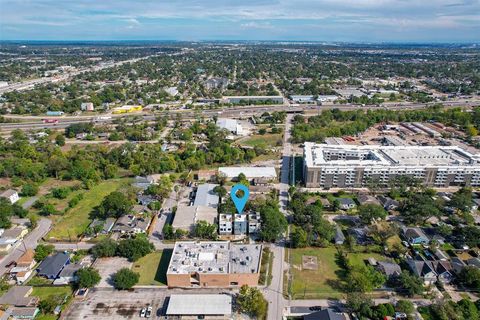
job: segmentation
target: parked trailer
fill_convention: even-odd
[[[59,120],[57,119],[43,119],[43,123],[48,124],[58,124],[59,122]]]

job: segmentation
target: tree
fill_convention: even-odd
[[[51,295],[46,298],[41,300],[39,304],[39,307],[41,311],[45,314],[52,314],[57,306],[61,304],[64,298],[62,295]]]
[[[480,290],[480,269],[477,268],[473,266],[467,266],[462,269],[462,270],[459,275],[459,281],[467,287],[478,290],[479,288]]]
[[[57,134],[56,138],[55,139],[56,144],[59,146],[64,146],[65,144],[65,136],[61,134]]]
[[[351,293],[347,293],[346,304],[348,309],[352,312],[357,312],[362,314],[369,313],[370,313],[371,308],[373,305],[373,301],[364,294],[363,293],[353,292],[349,292]]]
[[[372,221],[380,219],[385,219],[387,215],[387,213],[383,207],[379,205],[373,204],[367,204],[363,205],[360,205],[358,208],[359,216],[361,220],[364,224],[368,224],[372,223]]]
[[[147,238],[140,236],[135,237],[137,238],[131,239],[127,239],[123,240],[118,243],[117,251],[117,255],[124,257],[132,261],[136,261],[140,258],[152,252],[153,252],[154,248],[153,244],[149,242]]]
[[[304,248],[308,246],[308,235],[306,231],[299,227],[293,227],[293,229],[291,233],[290,234],[291,243],[294,248]]]
[[[464,213],[469,212],[470,212],[473,202],[472,197],[472,189],[463,187],[453,194],[450,203],[449,201],[449,205],[453,207],[459,211]]]
[[[112,217],[118,218],[122,216],[130,213],[133,207],[133,203],[123,192],[114,191],[104,198],[101,204],[97,209],[98,216],[105,218]]]
[[[412,302],[408,300],[399,300],[396,305],[395,308],[398,312],[402,312],[408,315],[414,312],[415,310],[414,306]]]
[[[48,256],[53,253],[54,249],[54,246],[52,245],[48,245],[40,244],[35,248],[35,252],[34,259],[39,262],[43,260]]]
[[[347,280],[349,291],[354,292],[369,292],[376,288],[380,287],[384,284],[386,280],[385,276],[381,273],[377,271],[370,266],[365,267],[353,267],[349,272],[347,276]]]
[[[113,240],[109,238],[106,238],[97,243],[93,248],[92,246],[91,252],[96,258],[103,257],[111,257],[115,255],[117,250],[117,243]]]
[[[211,224],[206,221],[202,220],[199,220],[195,225],[193,231],[193,236],[198,238],[205,239],[215,240],[217,237],[217,228],[215,224]]]
[[[461,299],[457,304],[457,308],[463,316],[464,319],[475,320],[479,320],[480,318],[480,314],[478,309],[474,302],[468,299]]]
[[[29,197],[34,196],[38,193],[39,187],[33,184],[24,184],[21,191],[21,195],[24,196]]]
[[[421,279],[417,276],[411,274],[407,271],[403,270],[401,274],[398,279],[398,285],[405,293],[405,295],[411,297],[415,295],[422,294],[424,290],[423,283]]]
[[[79,287],[82,288],[91,288],[98,284],[100,282],[101,278],[98,271],[92,267],[87,267],[81,269],[77,271],[78,283]]]
[[[215,186],[213,190],[219,197],[220,199],[224,198],[227,194],[227,190],[222,186]]]
[[[134,272],[127,268],[123,268],[118,271],[112,276],[113,283],[115,288],[120,290],[124,290],[132,288],[132,287],[138,283],[140,277],[138,273]]]
[[[267,313],[268,303],[261,292],[258,288],[250,287],[243,285],[240,290],[237,300],[238,305],[240,311],[256,318],[257,319],[264,319]]]
[[[260,234],[261,238],[265,241],[269,242],[273,242],[277,241],[286,230],[288,224],[286,219],[284,215],[280,211],[275,203],[269,202],[261,207],[259,211],[262,219],[262,224]]]

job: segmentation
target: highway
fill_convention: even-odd
[[[364,110],[373,109],[405,110],[412,109],[421,109],[433,105],[434,103],[425,104],[419,103],[389,103],[379,107],[375,106],[363,106],[347,104],[340,105],[336,104],[332,104],[319,106],[315,105],[301,105],[241,106],[204,110],[181,109],[166,111],[134,113],[114,115],[103,115],[111,118],[107,119],[97,120],[98,115],[90,116],[73,116],[47,117],[58,119],[59,123],[55,124],[51,123],[43,123],[42,119],[46,118],[46,116],[27,116],[7,115],[3,116],[8,119],[15,119],[23,122],[13,123],[4,123],[0,124],[0,130],[6,132],[17,129],[26,130],[50,128],[51,129],[63,129],[74,123],[94,122],[99,123],[110,123],[116,119],[127,117],[140,116],[145,120],[150,121],[154,120],[160,116],[168,116],[172,119],[180,118],[185,121],[195,119],[199,117],[210,118],[215,116],[222,117],[249,117],[253,115],[260,115],[265,112],[284,111],[295,113],[304,113],[307,115],[313,115],[319,113],[323,110],[338,109],[346,111],[360,109]],[[463,107],[472,107],[480,105],[480,100],[458,100],[460,101],[443,102],[444,108]]]
[[[150,55],[145,57],[126,60],[113,63],[107,63],[77,70],[77,71],[70,72],[63,75],[52,77],[44,77],[10,84],[10,85],[0,88],[0,95],[7,92],[16,91],[20,91],[32,89],[37,85],[43,85],[49,83],[63,82],[83,73],[89,72],[93,72],[114,67],[120,66],[127,63],[133,63],[150,58],[157,55]]]

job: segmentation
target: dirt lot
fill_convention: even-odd
[[[98,286],[100,288],[112,288],[111,280],[111,276],[116,272],[122,268],[131,268],[132,263],[127,260],[128,259],[117,257],[113,257],[109,258],[101,258],[97,260],[94,266],[99,272],[102,279]]]

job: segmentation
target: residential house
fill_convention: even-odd
[[[446,253],[439,249],[436,249],[434,253],[435,256],[438,260],[443,261],[447,261],[449,260],[449,256]]]
[[[255,212],[251,212],[248,216],[248,233],[250,234],[254,234],[260,231],[261,227],[261,219],[260,214]]]
[[[137,218],[133,215],[126,215],[119,218],[116,222],[111,231],[123,234],[131,234],[146,233],[151,222],[151,218]]]
[[[370,231],[368,227],[355,227],[357,228],[352,228],[348,229],[348,233],[355,238],[357,244],[363,245],[367,244],[371,242],[371,239],[369,235],[369,231]]]
[[[219,217],[219,234],[222,235],[228,235],[232,234],[233,228],[233,215],[231,214],[220,214]]]
[[[141,205],[134,205],[132,208],[132,213],[136,215],[142,215],[146,213],[150,214],[152,212],[147,206]]]
[[[453,271],[458,274],[459,273],[463,270],[463,268],[467,266],[467,265],[463,260],[458,257],[453,257],[450,262],[452,266]]]
[[[390,211],[395,210],[399,208],[400,204],[397,200],[395,200],[387,196],[380,196],[382,195],[378,196],[378,199],[383,206],[385,210]]]
[[[65,266],[70,263],[70,255],[66,252],[60,252],[62,253],[57,253],[53,255],[49,256],[43,260],[37,268],[37,274],[48,279],[56,279]]]
[[[248,223],[247,220],[247,216],[246,212],[241,214],[235,214],[234,216],[233,229],[234,235],[243,235],[247,234]]]
[[[372,204],[377,205],[381,205],[380,201],[375,197],[367,194],[359,194],[357,197],[357,199],[360,205]]]
[[[28,229],[26,227],[22,226],[18,226],[16,227],[4,230],[1,234],[0,241],[0,252],[6,252],[10,251],[15,244],[22,240],[24,236],[28,233]]]
[[[467,264],[470,266],[474,266],[478,268],[480,268],[480,258],[476,257],[472,258],[471,258],[467,260]]]
[[[430,240],[427,235],[423,232],[423,230],[418,227],[404,227],[403,230],[403,235],[406,240],[412,245],[417,245],[421,244],[428,245],[430,241]]]
[[[17,307],[26,307],[35,306],[38,302],[38,298],[34,297],[30,297],[33,290],[33,286],[13,286],[4,294],[0,298],[0,305],[9,305]]]
[[[34,319],[40,312],[39,308],[35,307],[11,307],[7,309],[6,313],[10,318],[15,320],[18,319]]]
[[[28,249],[17,261],[17,265],[10,270],[10,274],[14,274],[17,284],[22,284],[29,278],[32,273],[32,270],[36,263],[34,257],[35,253],[33,249]]]
[[[346,238],[345,237],[340,227],[338,225],[336,228],[336,232],[334,237],[334,241],[336,245],[343,245],[343,242],[344,244]]]
[[[343,314],[334,312],[332,309],[327,308],[322,310],[311,313],[303,316],[303,320],[345,320],[347,319]]]
[[[76,282],[77,280],[77,274],[76,276],[77,271],[81,269],[82,265],[78,263],[74,263],[76,264],[69,264],[65,266],[53,283],[55,285],[67,285],[70,283]]]
[[[437,278],[439,282],[446,283],[450,283],[453,279],[453,268],[450,262],[448,261],[435,261],[431,264],[433,264],[434,269],[437,274]]]
[[[0,198],[4,198],[6,199],[12,204],[16,203],[19,199],[20,199],[17,191],[12,189],[7,189],[9,190],[4,191],[1,193],[0,194]]]
[[[320,198],[320,201],[324,209],[325,208],[330,208],[331,206],[331,204],[329,200],[325,198]]]
[[[337,198],[338,201],[340,206],[340,209],[345,210],[347,210],[352,209],[356,207],[355,201],[353,199],[349,198]]]
[[[397,264],[392,262],[384,261],[378,261],[376,267],[379,271],[385,274],[388,278],[393,277],[399,276],[402,272],[401,267]]]
[[[437,279],[437,274],[433,265],[431,261],[426,261],[422,258],[415,258],[417,259],[408,258],[407,263],[411,270],[414,274],[422,279],[425,285],[431,285],[435,283]]]

